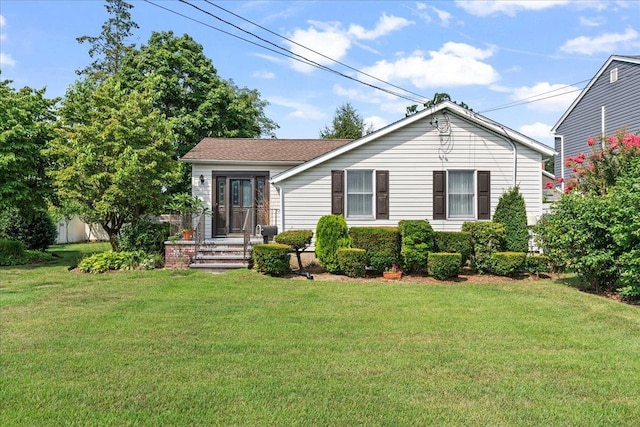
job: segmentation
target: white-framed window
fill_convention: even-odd
[[[346,170],[346,213],[347,218],[374,218],[374,193],[373,170]]]
[[[448,218],[467,218],[471,219],[475,218],[475,174],[473,170],[449,170],[447,179],[448,213]]]
[[[610,71],[610,83],[613,83],[617,81],[618,77],[618,70],[619,69],[615,68],[611,70]]]

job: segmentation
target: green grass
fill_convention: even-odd
[[[87,250],[102,250],[96,246],[70,245],[54,249],[63,256],[55,262],[33,268],[0,268],[1,339],[0,344],[0,425],[178,425],[400,425],[512,426],[517,425],[640,426],[640,310],[547,280],[492,285],[329,282],[267,278],[246,270],[217,275],[183,270],[172,270],[85,275],[66,270]]]

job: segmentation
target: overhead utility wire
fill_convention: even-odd
[[[497,107],[481,111],[482,112],[478,112],[482,114],[489,112],[500,110],[517,106],[539,101],[556,97],[564,95],[570,93],[579,91],[583,90],[579,88],[559,94],[551,95],[544,97],[539,98],[528,101],[524,101],[524,100],[535,97],[539,97],[541,95],[555,91],[555,90],[536,95],[528,98],[524,98],[523,100],[517,101]]]
[[[302,59],[296,57],[276,50],[244,38],[214,26],[155,3],[150,0],[144,0],[145,2],[179,16],[230,36],[262,48],[280,55],[341,76],[373,88],[413,102],[424,103],[424,99],[419,99],[411,98],[406,96],[362,81],[334,70],[303,57],[299,55]],[[478,113],[484,113],[509,108],[516,106],[551,98],[583,89],[577,89],[572,91],[524,102],[517,101],[494,108],[485,110]],[[543,94],[554,92],[563,88],[559,88],[551,91],[529,97],[524,99],[534,98]],[[197,9],[200,9],[182,0],[185,3]],[[584,80],[575,84],[577,84],[588,81]],[[400,88],[409,93],[413,92]],[[279,50],[284,48],[278,46]],[[361,74],[367,75],[365,72]],[[308,48],[306,49],[315,52]],[[337,61],[335,62],[344,65]],[[204,13],[211,14],[203,11]]]
[[[399,89],[410,94],[417,96],[422,99],[427,99],[425,96],[401,87],[355,68],[349,65],[328,56],[288,38],[237,14],[222,7],[214,3],[209,0],[205,0],[205,2],[234,16],[263,30],[268,32],[289,42],[305,49],[315,54],[325,58],[344,67],[357,72],[363,75],[395,88]]]
[[[179,1],[186,4],[197,10],[236,28],[259,39],[260,40],[287,52],[286,54],[236,35],[184,15],[162,6],[157,5],[149,0],[144,0],[151,4],[202,24],[208,27],[260,47],[306,64],[332,73],[370,87],[413,102],[424,103],[424,99],[419,99],[402,94],[389,89],[380,87],[363,81],[313,61],[301,55],[289,52],[288,50],[237,26],[227,21],[184,0]]]

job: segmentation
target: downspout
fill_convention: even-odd
[[[605,106],[601,106],[601,138],[602,150],[605,150],[606,126],[605,128],[605,115],[606,111]]]
[[[561,134],[560,139],[560,143],[561,151],[560,155],[561,157],[560,161],[561,167],[560,165],[562,181],[561,186],[563,194],[565,190],[565,179],[564,152],[564,138]]]
[[[276,188],[278,189],[280,198],[280,221],[279,228],[280,232],[284,231],[285,229],[285,197],[284,195],[285,191],[284,186],[277,186]]]

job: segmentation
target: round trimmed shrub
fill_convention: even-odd
[[[337,249],[345,247],[349,247],[350,245],[347,223],[342,215],[325,215],[320,218],[316,226],[316,231],[315,252],[320,266],[330,273],[340,273],[339,265],[337,257]]]
[[[492,270],[496,275],[505,276],[512,276],[520,272],[524,269],[526,258],[526,253],[522,252],[494,252],[491,257],[492,265]]]
[[[529,233],[527,223],[527,218],[525,200],[519,191],[519,187],[515,186],[504,192],[500,198],[493,218],[493,222],[503,224],[505,229],[505,250],[512,252],[528,252],[529,246]]]
[[[288,245],[276,243],[272,243],[268,244],[258,244],[253,246],[252,253],[253,266],[258,271],[262,273],[277,277],[281,277],[290,274],[291,270],[290,265],[290,255],[291,247]]]
[[[337,252],[337,256],[341,271],[348,277],[365,277],[366,273],[366,252],[364,249],[354,248],[340,248]]]
[[[287,230],[275,236],[274,240],[278,243],[289,245],[293,251],[305,250],[311,243],[311,241],[314,233],[310,230]]]
[[[442,252],[440,253],[433,253],[429,254],[427,265],[427,270],[429,275],[439,280],[445,280],[457,276],[460,268],[462,255],[458,253],[448,253]]]
[[[542,273],[550,272],[552,268],[551,265],[551,261],[549,257],[545,255],[532,255],[526,257],[525,268],[528,273],[538,275]]]
[[[471,232],[434,232],[434,251],[438,252],[461,253],[461,266],[465,266],[471,256],[473,247]]]
[[[427,220],[401,220],[397,226],[401,236],[401,253],[403,257],[405,269],[411,273],[420,273],[424,272],[426,266],[429,253],[433,251],[434,244],[433,233],[433,229]]]

